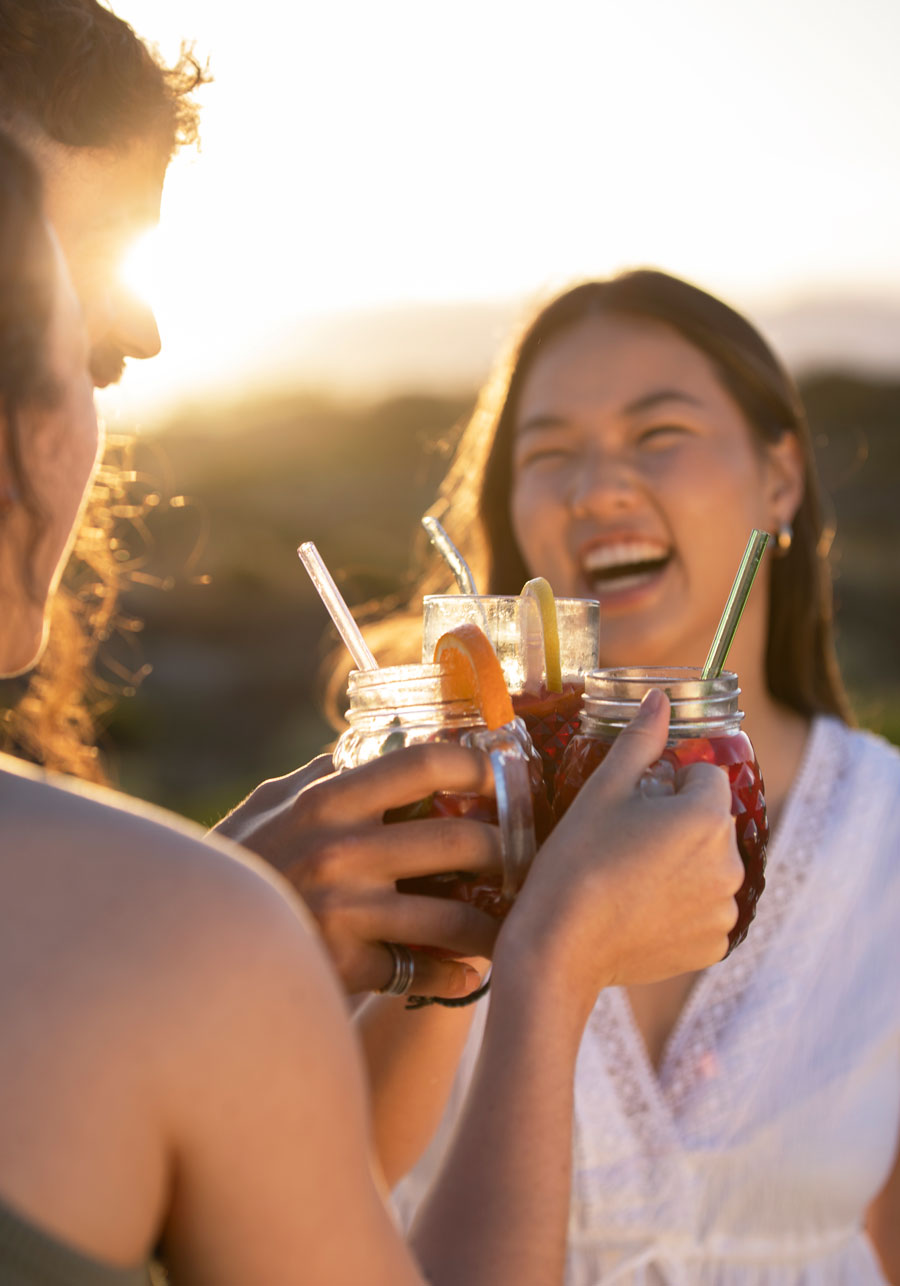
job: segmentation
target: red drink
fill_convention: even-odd
[[[744,882],[737,896],[739,919],[729,935],[729,952],[743,941],[756,912],[757,901],[765,886],[765,869],[768,832],[763,783],[758,763],[748,737],[741,731],[732,736],[686,739],[666,748],[662,758],[676,769],[700,761],[717,764],[727,771],[730,780],[738,846],[746,873]],[[557,820],[563,815],[586,780],[606,756],[613,742],[592,736],[576,736],[561,762],[556,780],[554,813]]]
[[[543,762],[544,776],[548,798],[552,804],[555,776],[559,762],[573,736],[579,729],[584,686],[582,680],[564,683],[562,693],[548,693],[545,687],[537,692],[521,692],[512,696],[515,713],[522,718],[533,743]]]
[[[398,889],[406,892],[453,898],[467,902],[499,919],[505,918],[513,902],[502,895],[502,877],[480,875],[459,871],[419,877],[398,881]],[[427,818],[463,818],[497,825],[498,818],[496,802],[492,796],[437,792],[432,796],[404,809],[392,810],[385,814],[385,821],[390,823]],[[546,792],[545,779],[540,758],[532,751],[528,756],[536,839],[540,844],[552,828],[553,820]],[[448,737],[445,731],[438,739],[446,741]]]
[[[564,814],[586,780],[606,756],[617,733],[627,722],[645,692],[655,685],[666,689],[671,701],[670,740],[660,760],[676,769],[698,762],[714,763],[728,773],[739,853],[745,866],[745,880],[737,896],[738,920],[729,936],[729,953],[744,940],[756,912],[757,902],[765,886],[765,869],[768,828],[762,776],[750,739],[739,727],[742,716],[736,705],[739,692],[735,675],[726,673],[714,680],[700,681],[696,671],[609,670],[596,672],[587,678],[583,730],[573,737],[560,762],[555,779],[554,812],[556,821]]]

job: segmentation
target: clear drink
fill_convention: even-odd
[[[557,763],[578,727],[585,674],[597,665],[599,626],[599,602],[583,599],[556,599],[562,678],[562,692],[548,691],[544,662],[544,645],[539,611],[534,600],[527,596],[455,595],[427,596],[424,601],[423,660],[430,660],[439,636],[466,621],[482,627],[498,656],[517,715],[521,718],[543,763],[547,795],[551,800]]]

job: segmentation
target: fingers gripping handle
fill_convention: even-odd
[[[472,738],[472,743],[489,755],[494,777],[503,870],[502,896],[512,901],[521,887],[536,853],[532,795],[528,763],[514,733],[505,728],[493,732],[481,731]],[[474,1003],[486,994],[490,986],[490,973],[484,983],[475,991],[464,997],[454,998],[415,996],[408,998],[406,1008],[414,1008],[435,1004],[449,1008],[465,1007]]]

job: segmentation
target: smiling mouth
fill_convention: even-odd
[[[583,561],[584,573],[596,594],[625,591],[647,583],[667,567],[672,557],[671,551],[655,543],[615,545],[590,550]]]

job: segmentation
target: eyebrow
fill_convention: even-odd
[[[672,388],[665,388],[647,394],[627,404],[623,409],[625,415],[635,415],[652,409],[660,404],[675,402],[696,406],[702,405],[700,400],[680,390]],[[526,419],[517,429],[518,436],[535,431],[566,428],[571,422],[566,416],[553,413],[540,413]]]
[[[636,414],[651,409],[660,403],[673,402],[679,402],[690,405],[698,406],[702,404],[700,400],[680,390],[671,388],[656,391],[648,394],[627,405],[624,409],[626,414]]]

